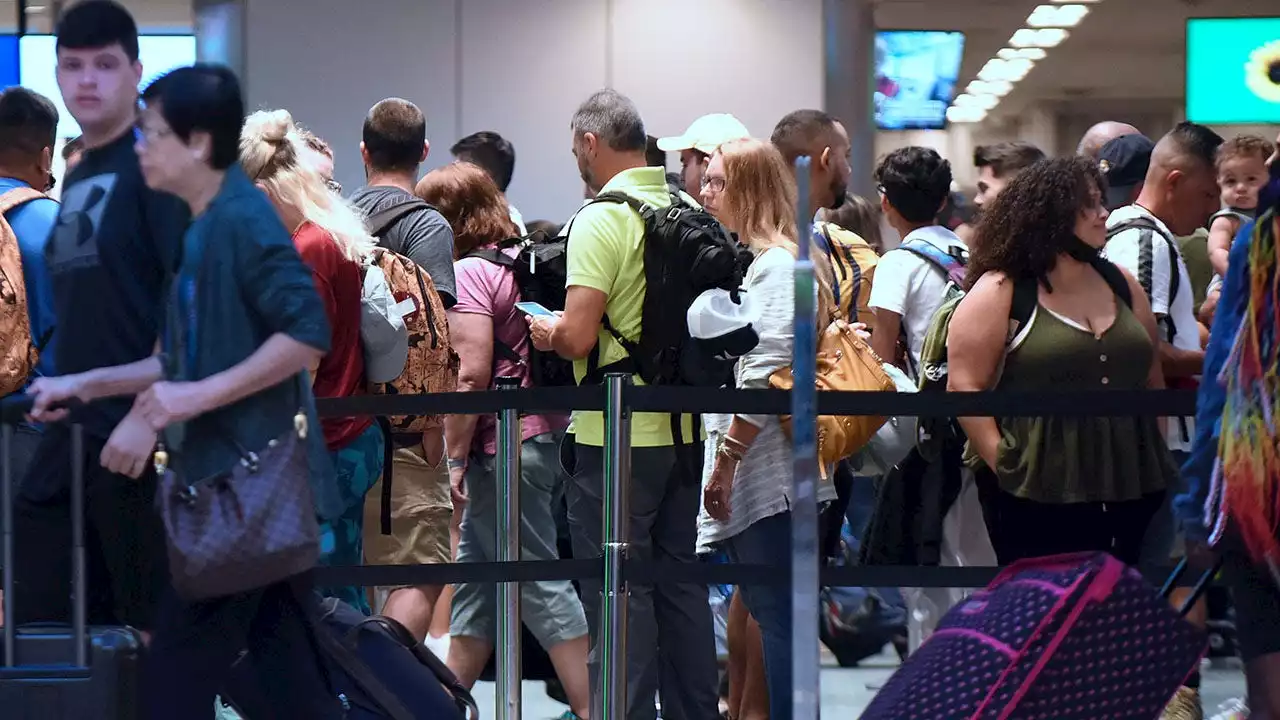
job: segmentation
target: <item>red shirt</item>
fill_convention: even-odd
[[[321,361],[315,375],[313,390],[316,397],[348,397],[366,394],[366,383],[360,329],[362,290],[361,269],[357,263],[346,258],[331,235],[310,222],[302,224],[294,233],[292,239],[303,260],[312,271],[314,283],[324,306],[331,329],[331,350]],[[367,417],[325,418],[320,421],[328,449],[332,452],[344,448],[372,424],[373,420]]]

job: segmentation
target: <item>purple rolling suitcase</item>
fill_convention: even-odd
[[[13,627],[13,554],[16,549],[13,544],[13,509],[16,478],[11,477],[10,456],[12,425],[30,405],[20,399],[3,401],[0,461],[4,467],[0,481],[0,510],[3,514],[4,542],[3,580],[5,620],[0,658],[0,716],[7,720],[133,720],[140,717],[138,683],[142,644],[140,634],[128,627],[86,627],[86,585],[84,551],[84,488],[82,428],[72,426],[72,563],[73,625],[41,624]]]
[[[935,633],[895,672],[862,716],[863,720],[1156,720],[1178,687],[1196,670],[1207,648],[1207,635],[1187,622],[1135,571],[1107,554],[1076,554],[1022,561],[1007,568],[988,586],[948,612]],[[1187,606],[1202,592],[1209,576],[1202,579]],[[1185,566],[1185,562],[1166,586],[1167,592]]]

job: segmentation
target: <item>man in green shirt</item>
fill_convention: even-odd
[[[634,342],[640,338],[645,290],[644,260],[645,226],[638,213],[625,203],[601,202],[586,205],[571,222],[568,241],[566,305],[560,319],[539,318],[530,323],[534,346],[574,360],[579,383],[588,375],[589,357],[598,347],[598,368],[626,359],[626,351],[601,324],[606,312],[615,331]],[[717,672],[712,619],[705,586],[670,583],[652,585],[630,584],[626,673],[628,677],[627,717],[631,720],[654,720],[654,694],[660,691],[665,720],[700,720],[717,716]],[[669,414],[636,413],[631,420],[630,557],[694,563],[701,488],[684,463],[678,463]],[[585,101],[572,118],[573,149],[583,181],[594,193],[620,192],[658,208],[671,205],[663,167],[646,167],[647,136],[639,112],[630,100],[613,90],[601,90]],[[577,473],[567,488],[569,518],[575,558],[595,557],[601,553],[603,517],[603,418],[601,412],[574,412],[572,430],[576,438]],[[594,580],[582,582],[583,600],[591,633],[590,669],[593,692],[598,688],[600,583]],[[690,416],[681,417],[683,440],[700,451],[699,433]]]

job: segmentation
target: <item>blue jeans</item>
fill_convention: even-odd
[[[792,716],[792,599],[789,587],[740,585],[736,588],[742,595],[747,608],[760,627],[762,636],[766,679],[769,698],[769,716],[771,720],[790,720]],[[783,512],[757,521],[723,543],[731,561],[740,564],[765,564],[789,568],[791,564],[791,513]]]

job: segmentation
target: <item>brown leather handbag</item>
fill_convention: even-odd
[[[160,480],[157,500],[167,536],[169,564],[173,586],[180,596],[189,601],[205,600],[255,590],[312,569],[319,558],[319,529],[312,498],[307,448],[307,417],[301,410],[294,418],[294,426],[256,453],[237,446],[242,459],[227,471],[195,481],[181,478],[167,466],[167,455],[162,447],[157,450],[155,460]]]
[[[830,323],[819,339],[816,375],[816,386],[819,391],[895,391],[896,386],[883,369],[881,361],[869,345],[858,337],[850,325],[841,319]],[[823,415],[817,417],[817,442],[820,467],[823,471],[835,463],[860,451],[886,422],[888,418],[877,416],[839,416]],[[790,391],[794,385],[791,366],[777,369],[770,377],[770,387]],[[787,415],[780,418],[784,432],[791,438],[791,417]]]

